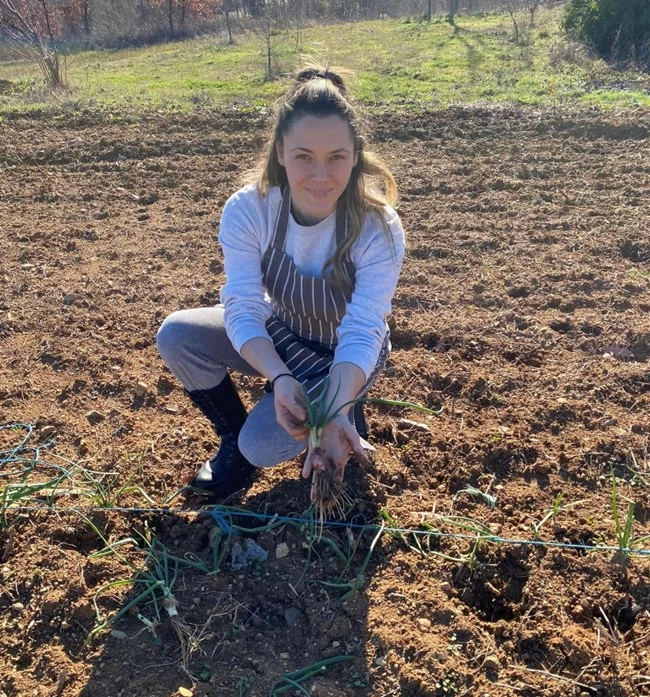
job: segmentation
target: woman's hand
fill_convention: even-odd
[[[277,423],[285,429],[295,440],[302,440],[307,437],[308,431],[305,425],[307,418],[307,412],[304,400],[304,394],[302,384],[290,375],[281,375],[274,384],[274,404]]]
[[[310,446],[301,475],[307,479],[313,471],[328,472],[337,480],[342,481],[346,464],[351,452],[359,463],[368,466],[372,465],[361,443],[361,439],[357,432],[346,416],[339,414],[334,418],[323,429],[319,446],[315,449]],[[311,498],[313,502],[315,491],[312,482]]]

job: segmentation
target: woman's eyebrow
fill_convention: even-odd
[[[291,149],[290,152],[297,151],[295,150],[300,150],[308,153],[312,153],[315,151],[313,151],[308,148],[299,146]],[[350,153],[351,151],[349,149],[345,148],[340,148],[329,152],[331,153],[328,154],[335,154],[341,152]]]

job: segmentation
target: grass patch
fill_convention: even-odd
[[[356,71],[354,90],[360,101],[369,105],[447,105],[457,103],[509,103],[546,106],[595,105],[604,108],[650,106],[650,75],[629,71],[617,71],[566,40],[560,28],[561,10],[555,9],[540,13],[537,25],[521,44],[514,41],[511,22],[506,15],[459,16],[457,30],[441,19],[429,23],[404,20],[383,20],[313,27],[304,31],[304,44],[297,49],[292,35],[278,45],[275,58],[279,73],[290,73],[306,54]],[[265,58],[260,40],[250,35],[240,37],[237,45],[229,46],[220,38],[211,37],[132,49],[92,51],[66,56],[66,71],[71,92],[58,98],[93,102],[102,106],[169,107],[188,109],[198,105],[241,103],[260,106],[269,104],[285,90],[285,80],[265,81]],[[36,67],[25,63],[0,63],[0,79],[20,86],[41,81]],[[22,108],[33,102],[41,104],[46,100],[40,92],[17,94],[8,90],[0,93],[0,108]]]

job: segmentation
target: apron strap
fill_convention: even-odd
[[[282,250],[284,250],[290,212],[291,200],[290,188],[287,184],[282,191],[282,200],[273,236],[270,243],[270,247]]]
[[[347,234],[348,218],[345,208],[340,198],[336,210],[336,221],[335,226],[336,243],[337,249],[343,242]]]

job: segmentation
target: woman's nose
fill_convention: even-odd
[[[315,163],[312,172],[312,178],[318,180],[324,180],[328,178],[328,171],[325,163]]]

